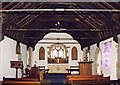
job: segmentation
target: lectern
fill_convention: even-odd
[[[80,76],[92,76],[92,65],[93,61],[89,61],[85,62],[87,61],[81,61],[83,62],[78,62],[79,64],[79,72]]]
[[[18,76],[18,68],[23,68],[23,62],[21,61],[10,61],[11,67],[11,68],[15,68],[16,70],[16,79]]]

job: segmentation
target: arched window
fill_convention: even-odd
[[[61,46],[56,46],[52,48],[52,58],[59,57],[64,58],[65,55],[64,54],[65,49]]]
[[[61,44],[54,44],[50,46],[49,50],[48,63],[68,63],[67,49],[65,45]]]
[[[39,60],[45,60],[45,50],[42,46],[39,50]]]
[[[72,49],[72,60],[77,60],[77,49],[78,48],[74,47]]]

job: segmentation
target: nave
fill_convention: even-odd
[[[71,72],[69,73],[49,73],[49,71],[47,72],[45,72],[45,69],[37,69],[40,68],[35,66],[31,68],[28,74],[25,75],[27,76],[20,78],[5,78],[4,76],[3,80],[2,85],[10,85],[8,84],[17,85],[25,85],[23,84],[27,85],[25,84],[30,85],[118,85],[120,84],[120,80],[119,79],[117,80],[110,80],[110,76],[108,77],[103,77],[103,75],[92,75],[92,71],[93,70],[89,71],[90,69],[89,69],[92,62],[80,62],[80,66],[81,66],[79,69],[79,74],[71,74]],[[85,69],[89,66],[89,68],[88,68],[89,70],[86,70]],[[71,70],[69,71],[77,71],[73,69]],[[87,67],[87,65],[87,63],[89,65]],[[84,69],[82,68],[84,67]]]
[[[108,85],[119,85],[120,73],[120,13],[120,3],[116,0],[112,0],[116,2],[104,2],[104,0],[100,0],[100,2],[93,2],[93,0],[89,0],[92,2],[73,2],[76,0],[67,0],[72,2],[60,2],[23,2],[27,0],[13,0],[13,2],[6,0],[2,0],[0,12],[0,72],[0,81],[3,85],[10,84],[22,85],[26,84],[31,85],[50,84],[66,84],[79,85],[77,84],[86,85]],[[31,69],[35,66],[38,67],[42,67],[45,69],[34,69],[34,71]],[[26,77],[25,69],[29,67],[29,70]],[[58,0],[52,0],[55,1],[60,1]],[[83,64],[83,66],[80,65]]]

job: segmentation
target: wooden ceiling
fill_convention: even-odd
[[[91,45],[95,43],[99,43],[101,41],[111,37],[114,37],[114,39],[117,43],[117,36],[120,32],[120,2],[3,2],[2,5],[2,18],[3,16],[2,26],[3,34],[17,41],[25,44],[28,46],[34,47],[38,41],[44,37],[47,33],[52,32],[64,32],[70,34],[76,40],[80,43],[82,47],[86,47]]]

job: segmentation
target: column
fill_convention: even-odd
[[[120,58],[120,33],[118,36],[118,49],[117,54],[118,52],[117,59],[117,78],[120,78],[120,60],[119,62]]]

